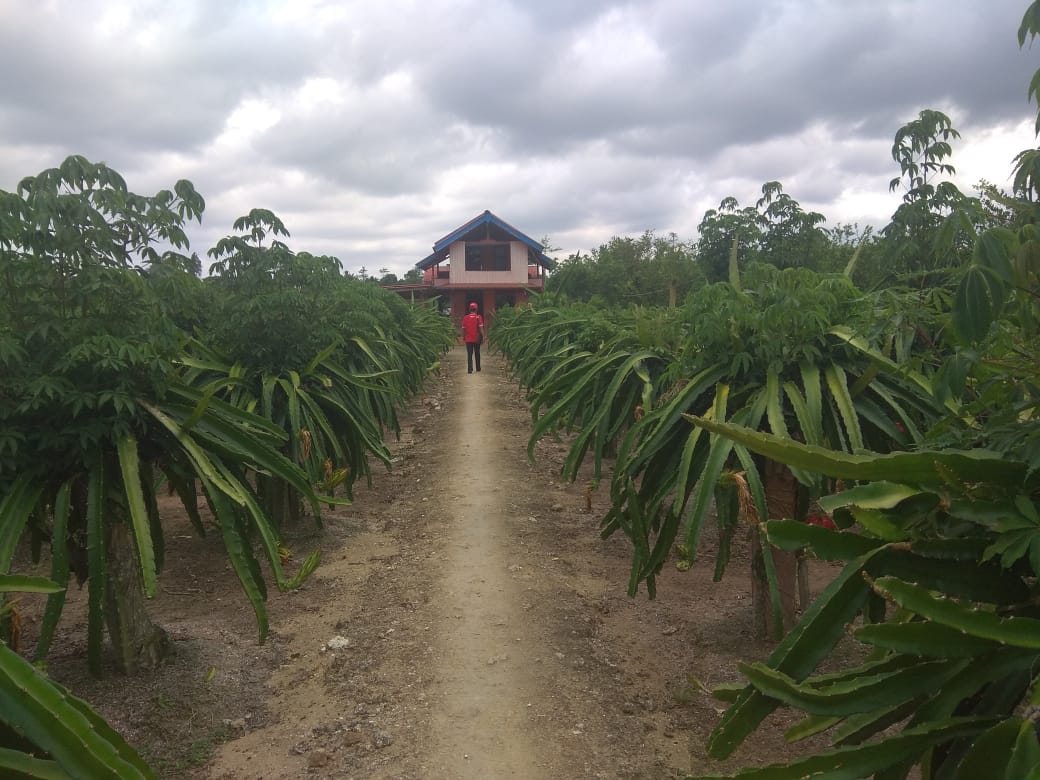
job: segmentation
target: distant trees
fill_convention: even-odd
[[[691,289],[704,283],[703,273],[695,261],[694,249],[692,243],[682,241],[673,233],[666,238],[655,235],[653,231],[646,231],[639,238],[616,237],[586,255],[577,252],[561,262],[547,282],[547,291],[561,294],[573,300],[589,300],[606,305],[676,305]]]
[[[761,197],[754,206],[741,206],[734,196],[725,197],[716,209],[707,210],[698,226],[699,240],[686,242],[673,233],[663,238],[648,230],[638,238],[616,237],[587,254],[576,253],[561,261],[548,280],[547,290],[570,298],[608,305],[677,305],[692,291],[704,285],[728,279],[731,258],[735,253],[738,268],[743,269],[754,263],[765,263],[779,268],[802,267],[823,273],[843,271],[858,246],[871,237],[871,232],[850,224],[824,229],[825,215],[803,209],[797,201],[783,190],[781,182],[773,181],[764,183]]]
[[[984,180],[977,185],[978,197],[968,196],[947,178],[954,174],[952,142],[961,136],[948,116],[937,110],[924,110],[895,132],[891,154],[900,171],[890,182],[890,190],[902,190],[903,197],[887,225],[877,231],[851,223],[826,227],[824,214],[806,209],[776,181],[765,182],[755,205],[741,205],[737,198],[729,195],[702,215],[696,240],[681,240],[673,233],[664,239],[647,230],[640,238],[616,237],[587,254],[578,252],[563,260],[549,278],[546,289],[572,299],[610,305],[664,305],[681,300],[694,288],[729,279],[732,260],[739,272],[758,262],[781,268],[805,268],[820,273],[846,273],[863,289],[903,287],[922,289],[932,284],[956,285],[958,270],[968,265],[980,231],[1010,224],[1016,219],[1010,196]],[[1040,154],[1027,151],[1019,162],[1021,171],[1040,170]],[[1024,190],[1021,173],[1015,191]]]

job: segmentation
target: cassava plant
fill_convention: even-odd
[[[450,326],[444,318],[430,318],[427,307],[411,308],[398,297],[373,285],[343,276],[338,259],[292,252],[287,245],[268,236],[289,236],[284,226],[270,211],[255,209],[234,223],[239,234],[224,238],[209,252],[214,261],[209,282],[217,300],[204,327],[205,337],[192,343],[185,361],[188,382],[238,407],[256,411],[286,433],[284,455],[300,466],[327,496],[340,485],[349,497],[354,480],[370,474],[369,456],[389,466],[390,456],[383,437],[398,432],[397,408],[421,388],[431,366],[450,342]],[[278,524],[299,518],[302,495],[283,479],[261,473],[257,482],[265,507]],[[427,328],[418,327],[424,312]]]
[[[284,435],[264,420],[211,398],[181,382],[175,369],[184,335],[166,316],[139,267],[160,257],[151,246],[158,238],[185,247],[184,222],[200,215],[204,203],[187,181],[147,199],[133,194],[113,170],[74,156],[60,167],[23,180],[15,193],[0,193],[2,270],[0,296],[13,303],[0,312],[0,512],[0,573],[9,571],[18,545],[26,538],[36,559],[49,547],[53,580],[64,586],[71,570],[88,585],[88,656],[92,671],[101,673],[103,633],[107,625],[117,666],[128,672],[151,668],[160,661],[168,645],[164,631],[149,620],[144,600],[154,593],[163,558],[163,522],[157,511],[156,486],[164,478],[177,490],[200,531],[196,485],[208,500],[230,559],[257,614],[261,638],[266,634],[265,586],[250,540],[258,537],[280,588],[292,587],[316,565],[308,558],[295,578],[284,575],[274,532],[246,477],[255,470],[283,475],[307,495],[313,495],[305,474],[277,452]],[[64,605],[64,590],[50,595],[36,651],[44,657]]]
[[[620,529],[632,540],[635,552],[630,583],[632,593],[644,579],[652,595],[656,576],[678,542],[686,562],[696,558],[703,528],[721,479],[738,472],[756,518],[805,517],[812,501],[827,492],[830,482],[810,470],[778,468],[752,456],[746,448],[687,423],[685,414],[731,422],[817,445],[824,444],[850,452],[870,446],[896,450],[920,439],[923,428],[942,411],[920,380],[852,335],[860,312],[869,311],[869,300],[841,276],[820,276],[806,269],[779,269],[758,265],[736,283],[711,285],[691,297],[684,310],[689,337],[654,405],[629,431],[621,445],[611,485],[612,508],[602,523],[604,535]],[[757,576],[772,594],[772,620],[761,626],[779,635],[793,617],[794,565],[788,560],[781,584],[771,554],[762,554]],[[720,547],[715,576],[725,570],[725,549]],[[765,620],[765,598],[758,597],[759,621]]]
[[[678,543],[684,568],[696,557],[703,524],[713,505],[729,505],[736,489],[757,517],[805,517],[811,500],[828,492],[828,480],[806,471],[767,467],[743,448],[691,426],[682,415],[689,413],[731,419],[815,444],[829,443],[849,452],[869,446],[889,449],[910,446],[944,409],[930,394],[924,376],[886,356],[908,351],[903,340],[874,349],[847,327],[877,320],[875,299],[858,292],[844,277],[754,264],[742,278],[734,267],[731,282],[708,286],[692,294],[681,311],[631,309],[607,312],[588,307],[535,306],[496,322],[496,344],[506,353],[531,403],[534,425],[529,452],[542,435],[567,431],[575,433],[562,474],[573,480],[582,461],[591,458],[598,479],[605,453],[616,454],[611,483],[612,508],[603,520],[603,535],[622,530],[634,546],[630,591],[644,581],[653,596],[656,576]],[[771,554],[761,556],[756,579],[761,628],[779,634],[793,618],[794,559],[786,560],[781,583]],[[719,512],[721,540],[733,535],[735,516]],[[716,551],[715,574],[721,578],[729,558],[725,543]],[[769,621],[764,606],[769,600],[773,605]]]

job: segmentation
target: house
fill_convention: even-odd
[[[545,254],[541,243],[529,237],[488,210],[449,233],[434,243],[432,253],[415,264],[423,273],[422,283],[409,285],[394,285],[388,288],[416,299],[426,299],[436,296],[443,297],[443,306],[460,325],[470,303],[476,302],[481,313],[490,318],[498,308],[525,304],[530,290],[540,291],[544,288],[546,273],[555,263]]]

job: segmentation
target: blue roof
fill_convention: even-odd
[[[484,212],[440,239],[433,246],[433,253],[416,264],[420,269],[425,269],[447,259],[447,251],[451,244],[459,240],[478,227],[484,224],[490,224],[502,230],[516,240],[525,244],[534,252],[537,262],[545,268],[550,269],[554,266],[554,261],[544,253],[542,244],[523,233],[486,209]]]

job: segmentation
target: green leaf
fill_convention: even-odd
[[[847,532],[834,531],[794,520],[773,520],[764,525],[770,543],[782,549],[793,550],[809,547],[819,559],[831,561],[848,561],[878,548],[883,542]]]
[[[67,543],[72,479],[62,484],[55,495],[53,513],[51,545],[51,580],[60,586],[60,590],[48,596],[34,655],[37,661],[45,658],[64,607],[67,592],[66,588],[69,576],[68,548]]]
[[[236,513],[241,511],[219,490],[203,479],[204,488],[211,502],[214,516],[220,528],[228,556],[256,615],[260,644],[265,641],[269,628],[269,623],[266,608],[267,593],[250,546],[245,541],[237,524]]]
[[[0,574],[0,593],[7,592],[26,592],[50,594],[64,591],[64,586],[43,577],[23,575]]]
[[[950,627],[975,637],[990,640],[1013,647],[1040,649],[1040,620],[1026,617],[1013,617],[1003,618],[991,611],[969,607],[948,598],[934,596],[926,589],[886,575],[874,581],[874,589],[883,596],[894,601],[900,606],[927,619]]]
[[[959,283],[954,300],[953,315],[955,329],[960,336],[970,342],[980,341],[986,336],[1003,302],[1003,293],[1000,283],[989,270],[974,264],[966,269]]]
[[[0,719],[38,746],[55,760],[69,776],[87,778],[151,778],[155,776],[132,749],[86,705],[73,697],[40,673],[31,664],[0,643],[0,695],[5,705],[0,711]]]
[[[56,761],[36,758],[16,750],[0,747],[0,769],[3,776],[25,780],[68,780],[69,776]]]
[[[977,736],[962,759],[954,776],[955,780],[975,780],[986,777],[994,778],[1003,777],[1011,752],[1019,733],[1021,722],[1018,718],[1010,718],[999,723]],[[1015,775],[1020,778],[1025,775]]]
[[[103,608],[107,586],[107,575],[103,510],[105,497],[105,474],[103,465],[99,462],[88,474],[86,523],[87,527],[88,583],[88,665],[92,674],[99,678],[102,673],[102,646],[104,634]]]
[[[785,743],[793,743],[814,736],[831,728],[842,721],[841,717],[809,715],[785,731],[784,736]]]
[[[858,613],[867,599],[869,588],[863,577],[864,567],[881,550],[874,550],[849,563],[811,604],[799,622],[784,638],[766,661],[773,667],[794,679],[801,679],[808,675],[844,635],[845,627]],[[709,755],[719,759],[727,757],[779,704],[779,700],[765,695],[749,684],[726,712],[711,733],[707,746]]]
[[[42,483],[36,482],[27,474],[16,478],[0,502],[0,572],[7,572],[10,568],[18,541],[43,491]]]
[[[846,327],[832,327],[829,332],[866,356],[876,365],[882,368],[887,374],[904,380],[912,385],[917,387],[922,397],[932,398],[932,387],[927,378],[919,372],[910,370],[904,365],[895,362],[877,350],[869,346],[865,340],[855,335]],[[948,411],[957,412],[958,406],[952,399],[945,402],[945,407]]]
[[[1005,776],[1005,780],[1015,780],[1019,778],[1027,778],[1033,780],[1037,777],[1040,766],[1040,748],[1034,724],[1031,720],[1020,720],[1018,731],[1010,758],[1007,764]]]
[[[699,475],[695,475],[697,483],[690,512],[685,535],[685,543],[692,556],[698,548],[700,531],[703,526],[703,519],[713,498],[714,490],[733,445],[731,441],[716,437],[710,443],[709,455],[703,470]],[[714,419],[726,419],[729,394],[729,386],[721,383],[717,388],[712,413]]]
[[[835,729],[831,736],[834,746],[861,744],[874,735],[903,721],[916,710],[921,701],[921,697],[916,697],[890,707],[864,713],[853,715],[845,719],[839,727]]]
[[[191,462],[194,469],[200,478],[205,478],[227,495],[234,498],[237,494],[237,489],[225,480],[206,452],[177,421],[158,408],[140,399],[139,404],[173,434]]]
[[[685,414],[685,418],[695,425],[733,439],[755,452],[780,462],[842,479],[864,481],[890,481],[913,485],[947,485],[951,476],[964,482],[990,482],[994,484],[1011,486],[1021,484],[1026,472],[1025,464],[987,450],[955,450],[904,452],[885,454],[849,454],[783,439],[739,426]]]
[[[885,481],[877,481],[864,485],[852,486],[837,494],[819,498],[819,503],[822,509],[829,514],[838,508],[851,506],[855,506],[867,509],[891,509],[904,500],[913,496],[919,495],[924,491],[902,484]]]
[[[127,498],[127,505],[132,523],[140,561],[144,591],[147,598],[154,597],[157,587],[157,578],[155,554],[151,531],[151,519],[145,502],[140,475],[137,441],[131,434],[127,434],[116,441],[124,488]]]
[[[939,687],[948,679],[965,667],[967,660],[944,660],[925,661],[910,667],[886,673],[868,675],[823,686],[797,683],[790,677],[759,663],[738,665],[741,671],[757,689],[766,695],[777,699],[795,708],[814,715],[841,717],[895,706]]]
[[[945,625],[926,621],[868,624],[856,629],[855,636],[858,640],[881,648],[905,654],[938,658],[969,658],[987,653],[1000,647],[998,642],[973,636]]]
[[[909,532],[901,528],[889,519],[883,512],[872,510],[853,508],[851,513],[856,522],[871,536],[889,542],[897,542],[906,540],[910,538]]]
[[[829,364],[825,367],[824,374],[828,388],[843,420],[850,447],[854,452],[864,449],[862,434],[860,428],[858,416],[848,389],[846,377],[842,368],[835,364]]]
[[[971,738],[993,724],[993,719],[975,718],[956,718],[902,731],[875,743],[826,751],[809,757],[782,764],[746,769],[728,777],[737,780],[799,780],[803,778],[818,776],[833,780],[853,780],[873,774],[918,756],[931,747],[957,738]],[[727,776],[690,775],[687,780],[727,780]]]

